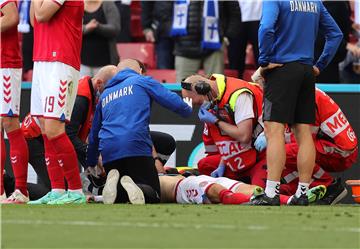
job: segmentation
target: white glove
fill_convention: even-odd
[[[251,77],[252,81],[259,84],[264,85],[265,79],[264,81],[263,75],[262,77],[260,70],[261,72],[261,68],[259,67],[254,73]]]
[[[256,150],[260,152],[267,148],[267,142],[264,132],[260,133],[262,134],[259,134],[254,143],[254,146]]]
[[[186,104],[192,108],[193,108],[192,102],[192,98],[186,97],[184,98],[183,99],[183,100]]]

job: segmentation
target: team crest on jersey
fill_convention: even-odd
[[[71,82],[69,82],[68,86],[68,90],[69,96],[72,96],[72,94],[74,90],[73,87],[74,89],[74,85],[72,80]]]

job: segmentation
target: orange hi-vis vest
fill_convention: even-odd
[[[219,92],[219,94],[215,102],[216,106],[216,114],[226,122],[235,126],[234,115],[236,101],[240,94],[245,93],[251,94],[253,98],[253,109],[255,117],[253,121],[253,138],[255,139],[262,131],[261,119],[262,117],[262,101],[263,97],[262,89],[256,84],[250,83],[236,78],[228,77],[218,74],[213,74],[211,78],[212,80],[216,80]],[[211,136],[219,151],[225,164],[233,171],[244,171],[255,164],[256,160],[256,150],[252,147],[252,142],[245,144],[239,142],[226,134],[214,124],[207,124],[207,127]]]
[[[91,82],[91,77],[87,76],[85,76],[79,80],[77,96],[82,96],[88,99],[88,110],[85,122],[81,125],[80,130],[79,128],[78,137],[82,140],[80,141],[86,142],[86,140],[90,131],[92,123],[92,121],[95,109],[94,106],[94,101],[90,86]]]
[[[319,89],[316,89],[316,120],[313,131],[317,133],[320,131],[328,137],[338,148],[330,147],[325,146],[324,148],[317,148],[318,151],[323,154],[334,153],[334,152],[343,156],[346,157],[350,154],[356,149],[358,145],[357,138],[353,129],[342,111],[338,105],[325,93]]]

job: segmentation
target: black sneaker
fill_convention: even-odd
[[[280,206],[280,199],[279,195],[276,195],[272,198],[268,197],[265,193],[257,196],[252,196],[255,197],[250,200],[250,205],[268,206]]]
[[[306,194],[302,194],[300,197],[296,197],[295,195],[292,196],[290,202],[287,204],[290,205],[307,206],[309,205],[309,203],[308,198]]]
[[[341,181],[341,178],[338,178],[334,180],[332,184],[327,187],[327,189],[326,193],[323,198],[315,202],[315,204],[320,205],[334,205],[339,202],[345,197],[346,197],[348,191],[347,190],[344,186]]]

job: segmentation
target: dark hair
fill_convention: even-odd
[[[140,61],[141,60],[134,59],[138,64],[142,71],[142,74],[145,74],[147,71],[145,64]]]

